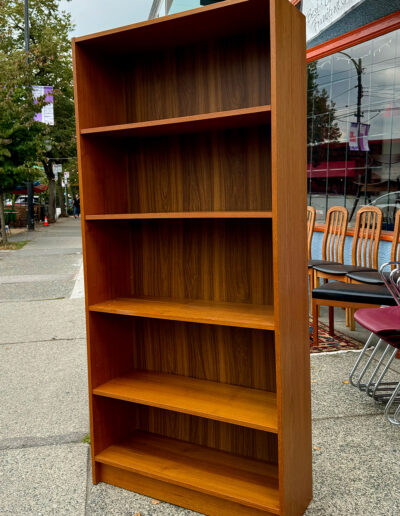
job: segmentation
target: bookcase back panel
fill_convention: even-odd
[[[175,212],[188,211],[226,211],[271,210],[271,202],[270,128],[266,125],[256,127],[224,131],[198,133],[159,138],[126,139],[122,141],[97,137],[87,137],[83,139],[82,150],[85,175],[82,179],[84,189],[89,192],[85,199],[85,215],[121,213]]]
[[[91,350],[92,376],[92,384],[94,388],[116,377],[125,375],[134,369],[141,369],[191,377],[274,392],[276,391],[275,370],[274,332],[201,324],[187,323],[107,314],[91,313],[89,319],[90,334],[93,345]]]
[[[137,222],[132,224],[132,295],[210,300],[226,302],[265,304],[273,304],[272,273],[272,234],[270,220],[234,220],[158,221]]]
[[[269,32],[265,29],[249,33],[237,34],[223,39],[213,40],[206,38],[199,43],[138,54],[134,53],[109,56],[78,47],[76,51],[76,57],[79,68],[79,81],[78,85],[80,129],[86,128],[163,119],[250,107],[270,104],[270,75]]]
[[[269,140],[269,128],[265,126],[252,128],[184,135],[180,137],[149,139],[141,139],[129,154],[129,212],[211,211],[271,210],[271,186]]]
[[[186,46],[124,59],[125,66],[127,115],[130,122],[163,119],[270,104],[269,55],[269,34],[266,30],[245,34],[214,41],[205,40],[194,46]]]
[[[237,455],[258,459],[270,463],[277,464],[277,435],[270,433],[188,415],[118,400],[103,398],[95,396],[93,400],[94,419],[99,421],[94,430],[95,454],[99,453],[108,446],[128,439],[136,430],[143,431],[224,451]]]
[[[272,272],[272,235],[271,220],[254,219],[240,220],[236,219],[212,220],[166,220],[123,222],[87,222],[86,240],[88,299],[89,305],[115,297],[145,296],[273,305]]]

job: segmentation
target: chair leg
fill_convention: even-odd
[[[329,335],[332,337],[334,337],[334,307],[330,306],[329,307]]]
[[[314,288],[314,271],[312,268],[308,275],[309,277],[309,308],[311,312],[312,310],[312,292]]]
[[[350,327],[351,331],[355,331],[355,321],[354,317],[355,309],[351,309],[349,310],[350,320]]]
[[[400,391],[400,381],[397,386],[393,392],[391,397],[388,402],[385,409],[385,415],[389,422],[390,422],[395,425],[400,425],[400,418],[399,420],[400,412],[400,403],[399,405],[392,415],[391,412],[392,406],[397,402],[395,401],[400,401],[398,398],[398,395]]]
[[[356,372],[362,360],[368,349],[372,346],[372,342],[375,336],[373,333],[371,333],[361,352],[354,365],[350,373],[349,378],[350,384],[355,387],[358,386],[358,381],[354,380],[353,379]]]
[[[316,300],[312,300],[312,308],[313,328],[313,346],[318,346],[319,339],[318,332],[318,319],[319,305],[318,305]]]
[[[397,349],[391,349],[392,353],[390,355],[390,349],[388,349],[389,354],[389,358],[383,370],[375,384],[371,386],[367,389],[367,394],[371,396],[377,400],[382,396],[383,392],[379,392],[380,386],[384,391],[390,386],[392,389],[393,383],[389,382],[383,383],[382,381],[391,364],[395,358],[396,352],[397,354]],[[387,392],[386,395],[387,397]]]
[[[356,384],[356,385],[361,391],[365,391],[366,389],[367,384],[361,382],[368,369],[371,364],[375,361],[375,357],[377,354],[382,344],[386,346],[388,345],[385,343],[380,339],[379,339],[376,345],[360,373],[360,375]]]

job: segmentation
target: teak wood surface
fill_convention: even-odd
[[[194,415],[266,431],[277,433],[277,423],[276,394],[264,391],[204,380],[163,373],[140,370],[135,370],[128,375],[114,378],[93,390],[94,394]]]
[[[306,138],[305,29],[303,16],[284,0],[227,0],[214,5],[73,40],[73,52],[85,278],[93,481],[103,481],[214,516],[278,514],[300,516],[311,498],[311,438],[306,266]]]

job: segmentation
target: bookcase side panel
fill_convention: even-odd
[[[273,231],[274,259],[278,415],[279,445],[279,467],[282,515],[298,516],[304,512],[312,496],[311,433],[310,370],[308,315],[306,231],[306,71],[305,46],[305,24],[303,15],[286,0],[271,0],[272,146]]]

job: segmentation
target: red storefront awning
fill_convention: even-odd
[[[354,177],[358,174],[355,169],[356,163],[353,159],[353,161],[339,161],[321,162],[317,167],[313,167],[310,162],[307,166],[307,177],[313,179],[335,178]]]

